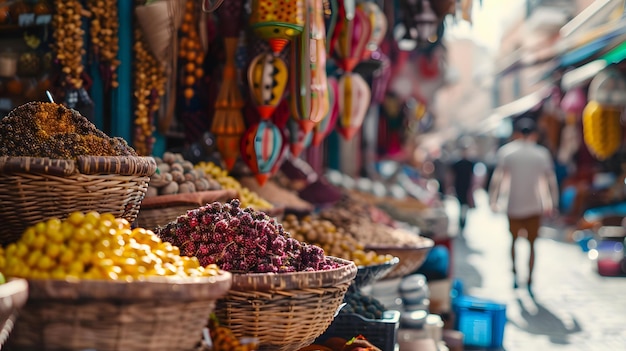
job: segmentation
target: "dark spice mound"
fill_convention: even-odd
[[[135,151],[124,139],[117,137],[109,137],[86,118],[76,111],[55,103],[41,102],[30,102],[16,108],[0,121],[0,155],[7,156],[20,156],[43,157],[62,159],[75,159],[80,155],[99,156],[138,156]]]

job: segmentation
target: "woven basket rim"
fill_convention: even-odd
[[[257,291],[294,290],[310,288],[320,288],[333,286],[354,280],[358,270],[354,262],[336,257],[330,256],[326,256],[341,264],[339,267],[329,270],[306,272],[276,273],[263,273],[233,274],[233,281],[231,289],[239,291],[247,291],[252,290]]]
[[[0,174],[10,174],[33,173],[59,175],[80,174],[118,174],[115,172],[111,172],[106,169],[119,167],[123,164],[130,165],[130,170],[118,173],[124,175],[149,176],[155,173],[157,168],[156,161],[152,156],[104,156],[82,155],[74,159],[62,159],[45,157],[25,156],[0,156]],[[108,165],[101,167],[96,167],[92,170],[87,171],[88,165],[90,161],[105,161]],[[58,167],[63,167],[65,170],[53,169],[44,165],[56,163]],[[34,161],[35,165],[24,166],[21,161]]]
[[[408,246],[402,246],[380,245],[366,245],[364,249],[371,250],[384,250],[409,251],[416,251],[427,250],[431,249],[434,245],[434,241],[429,238],[421,236],[420,238],[421,242],[419,244]]]
[[[225,295],[231,287],[232,281],[232,274],[222,270],[219,275],[208,277],[192,277],[188,278],[170,277],[150,277],[143,281],[133,281],[129,282],[123,281],[70,279],[63,280],[59,279],[28,279],[30,298],[34,300],[41,299],[65,299],[76,300],[80,299],[130,301],[163,300],[189,301],[208,300],[215,300]]]

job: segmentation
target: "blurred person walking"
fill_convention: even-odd
[[[538,135],[535,122],[531,118],[525,117],[519,119],[515,125],[512,141],[500,147],[496,155],[496,165],[489,189],[490,208],[495,212],[499,211],[498,203],[499,197],[502,193],[508,192],[508,200],[506,208],[510,231],[512,236],[511,253],[514,288],[518,288],[517,275],[515,265],[515,241],[524,231],[530,245],[529,266],[527,288],[532,295],[531,285],[535,258],[535,249],[534,245],[541,225],[542,215],[553,216],[558,208],[558,190],[552,157],[548,149],[543,146],[537,144]]]
[[[461,140],[460,146],[461,150],[461,157],[450,165],[450,170],[454,193],[459,203],[460,208],[459,217],[459,233],[462,233],[465,227],[468,209],[476,207],[475,206],[473,195],[474,187],[474,170],[475,162],[470,159],[471,140],[466,138]]]

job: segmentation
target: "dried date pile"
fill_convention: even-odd
[[[20,156],[45,157],[59,159],[75,159],[79,156],[85,155],[96,156],[138,156],[135,151],[124,139],[117,137],[109,137],[86,118],[76,111],[55,103],[39,102],[30,102],[16,108],[0,121],[0,156]]]

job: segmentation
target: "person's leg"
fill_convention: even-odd
[[[528,218],[526,221],[526,229],[528,233],[528,239],[530,247],[529,259],[529,263],[528,284],[528,289],[530,290],[532,282],[532,276],[534,268],[535,258],[535,242],[538,235],[539,230],[540,226],[540,218],[542,218],[538,215]]]
[[[468,205],[463,203],[460,203],[459,224],[459,229],[462,231],[464,228],[466,223],[466,219],[468,207]]]
[[[521,228],[521,221],[518,219],[509,217],[509,227],[511,234],[511,247],[510,249],[512,268],[514,284],[514,288],[518,287],[517,281],[517,277],[515,263],[515,245],[518,234]]]

